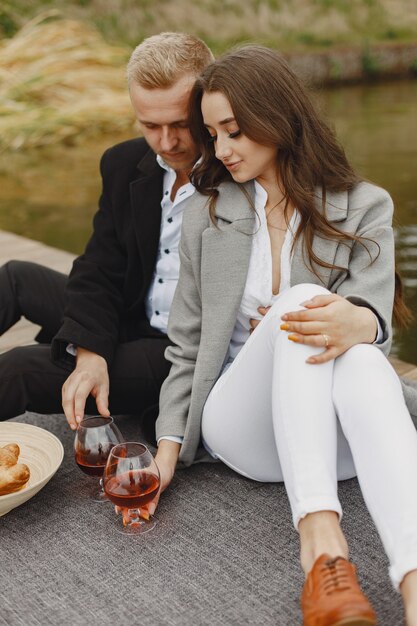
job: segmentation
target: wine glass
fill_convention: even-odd
[[[107,496],[116,506],[116,513],[122,512],[123,522],[123,527],[120,527],[120,532],[127,534],[142,534],[151,530],[155,527],[157,520],[141,507],[150,502],[157,495],[160,485],[160,476],[158,467],[152,455],[144,444],[135,442],[125,442],[114,447],[110,452],[104,472],[103,479],[104,490]]]
[[[101,477],[90,497],[96,502],[108,501],[103,489],[102,478],[107,459],[112,448],[124,440],[112,417],[92,416],[83,419],[79,424],[75,435],[74,446],[75,461],[79,468],[86,474],[90,476]]]

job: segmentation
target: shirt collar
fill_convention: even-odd
[[[165,171],[175,173],[175,170],[172,169],[159,154],[156,154],[156,158],[157,162],[161,168],[163,168]],[[193,169],[202,162],[202,157],[200,156],[198,160],[196,162],[193,167]]]
[[[169,166],[167,164],[163,158],[158,154],[157,153],[156,158],[157,162],[160,167],[165,170],[165,171],[174,173],[174,170]]]
[[[260,209],[264,209],[268,198],[267,193],[263,186],[255,180],[254,181],[254,185],[255,195],[254,199],[256,208]]]

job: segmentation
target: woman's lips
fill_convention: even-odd
[[[229,163],[224,163],[225,166],[228,170],[233,171],[237,169],[241,162],[242,161],[237,161],[239,162]]]

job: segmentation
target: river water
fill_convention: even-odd
[[[386,188],[392,195],[395,205],[395,228],[397,247],[397,262],[406,287],[407,302],[417,316],[417,81],[399,81],[394,83],[340,87],[317,93],[320,105],[336,129],[350,159],[361,175]],[[100,187],[98,164],[100,156],[106,147],[127,137],[107,136],[79,146],[63,147],[13,155],[0,154],[0,229],[8,230],[77,253],[82,251],[91,229],[91,220],[96,208]],[[404,360],[417,364],[417,320],[409,330],[395,335],[394,353]]]

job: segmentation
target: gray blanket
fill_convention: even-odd
[[[97,504],[87,499],[93,481],[78,470],[72,456],[73,435],[62,415],[43,416],[30,413],[15,419],[43,427],[57,435],[64,444],[65,454],[63,463],[55,476],[37,496],[0,519],[0,625],[31,626],[141,624],[148,626],[268,625],[293,626],[301,624],[299,600],[303,579],[298,559],[298,536],[293,528],[284,486],[255,483],[239,476],[221,464],[202,464],[177,472],[171,488],[163,495],[157,514],[160,523],[153,532],[141,537],[124,536],[115,531],[121,521],[109,503]],[[340,496],[344,510],[343,525],[362,584],[378,614],[380,626],[401,625],[403,612],[399,595],[393,591],[386,572],[388,564],[374,526],[366,510],[356,479],[340,483]],[[127,439],[142,439],[136,418],[118,418],[118,425]]]

